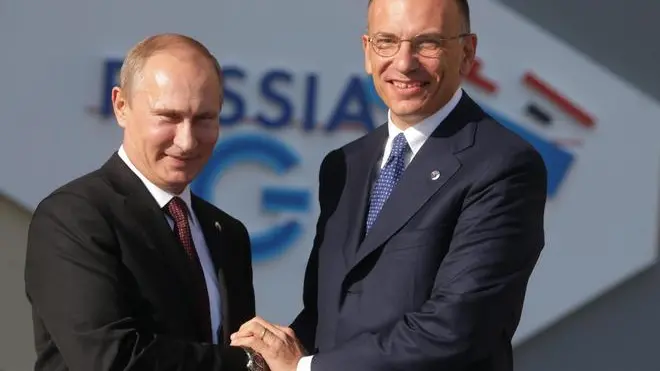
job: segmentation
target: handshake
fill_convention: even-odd
[[[253,355],[249,366],[250,370],[292,371],[296,371],[301,358],[307,355],[307,353],[291,328],[272,324],[257,316],[242,325],[239,330],[231,335],[231,346],[241,347],[246,349]]]

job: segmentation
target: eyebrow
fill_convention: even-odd
[[[431,31],[429,32],[425,32],[414,35],[413,38],[422,37],[438,37],[442,38],[446,37],[441,32],[435,31]],[[387,32],[378,32],[373,34],[375,35],[373,36],[380,36],[393,37],[400,38],[399,36],[393,33]]]
[[[162,108],[156,108],[152,109],[152,113],[159,115],[171,117],[175,116],[176,117],[181,117],[186,116],[184,112],[179,110]],[[194,118],[196,119],[209,118],[214,118],[217,114],[211,111],[205,111],[195,115]]]
[[[163,115],[183,115],[183,113],[184,112],[173,109],[161,108],[153,108],[151,111],[156,114]]]

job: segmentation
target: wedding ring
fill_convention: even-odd
[[[261,340],[263,340],[267,331],[268,330],[264,327],[260,337]]]

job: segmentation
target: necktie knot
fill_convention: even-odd
[[[166,206],[166,211],[168,215],[178,223],[187,219],[188,214],[188,210],[187,206],[183,200],[179,197],[173,197]]]
[[[396,159],[403,157],[404,155],[410,148],[405,136],[403,133],[399,133],[394,139],[392,144],[392,148],[390,156],[387,162],[390,162]]]

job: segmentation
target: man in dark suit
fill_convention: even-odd
[[[32,305],[37,356],[35,370],[107,371],[114,370],[244,370],[248,356],[244,350],[229,345],[229,335],[256,314],[248,231],[241,222],[191,193],[189,184],[211,156],[219,134],[218,119],[223,97],[220,66],[209,51],[197,41],[181,35],[164,34],[148,38],[137,45],[128,53],[121,71],[120,86],[113,89],[112,97],[115,116],[124,133],[123,144],[100,169],[72,181],[53,192],[38,205],[29,229],[25,278],[27,295]]]
[[[232,344],[248,346],[261,353],[273,371],[349,371],[430,370],[509,371],[513,369],[511,341],[519,321],[527,283],[544,244],[544,213],[546,198],[546,170],[540,154],[526,142],[493,120],[460,88],[461,77],[470,72],[476,49],[476,36],[470,32],[468,3],[464,0],[373,0],[369,8],[368,34],[363,37],[367,72],[373,75],[376,90],[389,108],[388,123],[363,137],[328,154],[321,165],[319,197],[321,211],[312,252],[305,275],[304,308],[289,328],[270,324],[258,317],[247,323],[232,338]]]

